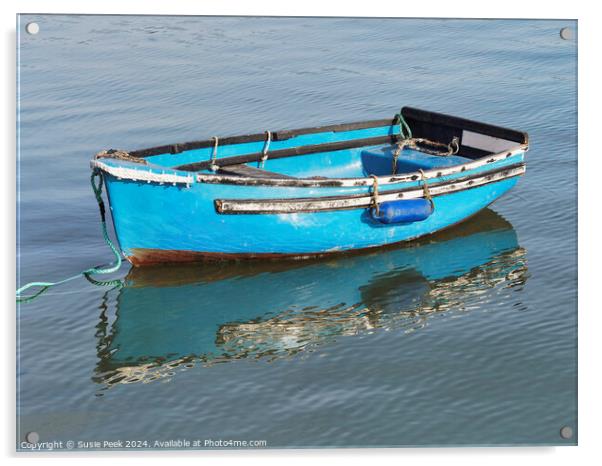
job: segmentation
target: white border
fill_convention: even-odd
[[[348,187],[369,186],[373,185],[373,177],[335,178],[314,179],[310,178],[295,178],[291,179],[271,178],[260,179],[228,175],[204,174],[200,173],[196,177],[196,181],[201,183],[224,184],[244,184],[245,180],[254,186],[305,187],[332,187],[333,182],[340,183],[336,187]],[[467,163],[445,167],[434,168],[429,170],[424,170],[424,178],[433,179],[465,172],[468,176],[468,171],[504,160],[515,155],[524,154],[527,150],[527,146],[521,146],[520,148],[488,155]],[[401,175],[382,175],[377,177],[379,186],[400,184],[415,181],[421,177],[421,172],[417,171]]]
[[[216,184],[243,184],[247,182],[252,186],[305,187],[332,187],[333,182],[341,183],[336,186],[345,187],[372,186],[373,177],[349,178],[333,178],[317,179],[307,178],[283,179],[279,178],[263,179],[252,178],[229,175],[207,174],[191,174],[184,175],[184,171],[177,172],[152,164],[141,166],[137,169],[103,163],[102,159],[93,159],[90,163],[91,168],[97,168],[118,178],[136,181],[145,181],[160,184],[169,183],[190,185],[194,182]],[[434,168],[424,171],[424,178],[433,179],[465,172],[497,162],[505,160],[510,157],[525,153],[527,149],[525,146],[518,149],[488,155],[467,163],[445,167]],[[386,175],[378,177],[378,186],[400,184],[414,181],[421,177],[421,171],[400,175]],[[159,174],[157,170],[163,170]]]
[[[149,183],[166,184],[185,184],[188,188],[195,180],[192,174],[186,175],[182,175],[164,170],[161,174],[149,169],[137,169],[119,166],[108,165],[99,160],[91,160],[90,165],[92,169],[97,168],[120,179],[139,181],[145,181]]]
[[[11,465],[14,461],[15,429],[15,360],[14,349],[15,231],[13,226],[15,221],[15,66],[15,13],[20,12],[73,13],[227,14],[333,16],[405,16],[539,18],[579,18],[579,24],[579,269],[579,297],[580,309],[579,332],[579,448],[526,448],[386,450],[293,451],[183,452],[152,452],[129,455],[124,453],[19,455],[19,464],[28,464],[41,457],[52,463],[76,462],[103,463],[109,458],[126,458],[125,463],[164,464],[167,457],[175,457],[181,462],[195,464],[209,460],[231,463],[238,462],[261,465],[282,463],[284,456],[288,464],[303,464],[320,460],[348,466],[373,461],[392,464],[419,462],[471,465],[543,464],[547,465],[594,464],[600,458],[599,443],[601,404],[600,367],[602,315],[598,307],[598,281],[600,257],[598,220],[599,214],[597,180],[602,165],[599,153],[600,66],[599,53],[600,35],[599,18],[593,2],[546,1],[537,3],[513,0],[502,2],[475,2],[464,0],[419,2],[383,1],[327,3],[323,0],[306,0],[302,2],[284,2],[257,0],[250,2],[239,0],[231,2],[175,0],[154,3],[139,0],[35,1],[22,0],[18,2],[5,1],[1,4],[3,71],[3,105],[0,114],[4,152],[4,174],[2,211],[5,221],[3,235],[4,257],[13,258],[4,262],[2,285],[6,304],[4,310],[4,347],[2,392],[6,407],[2,427],[3,452]]]

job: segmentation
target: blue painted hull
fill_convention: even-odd
[[[260,188],[216,185],[194,185],[187,189],[173,186],[156,186],[152,184],[120,181],[108,176],[107,184],[114,223],[120,246],[125,256],[135,261],[137,256],[143,262],[161,262],[159,251],[168,251],[167,257],[177,262],[175,251],[182,252],[182,260],[193,260],[196,252],[201,256],[222,258],[266,255],[308,256],[383,246],[413,239],[432,233],[458,223],[480,211],[511,189],[518,182],[515,178],[461,192],[434,198],[435,209],[433,214],[424,221],[400,225],[384,225],[371,219],[368,211],[364,209],[327,212],[266,215],[236,215],[226,216],[217,214],[214,207],[214,199],[225,196],[234,197],[258,197]],[[145,261],[145,251],[150,251],[151,257]]]
[[[211,147],[170,154],[159,154],[148,157],[145,164],[110,157],[93,160],[93,166],[104,174],[115,231],[123,254],[135,265],[215,259],[303,257],[374,248],[410,240],[433,233],[461,222],[485,208],[513,187],[524,170],[526,145],[479,158],[429,156],[417,151],[404,151],[397,162],[394,173],[390,174],[394,145],[386,143],[364,147],[311,153],[307,155],[269,159],[265,162],[247,163],[242,167],[247,171],[260,167],[268,173],[281,176],[268,179],[228,176],[203,168],[203,160],[213,156]],[[380,127],[299,135],[271,143],[281,151],[321,143],[337,144],[382,138],[395,138],[401,132],[395,124]],[[434,210],[428,218],[410,223],[382,224],[369,214],[374,201],[426,197],[432,189]],[[226,145],[211,163],[215,164],[259,150],[266,145],[256,142]],[[191,164],[186,169],[172,168],[174,161]]]

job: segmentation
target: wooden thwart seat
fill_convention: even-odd
[[[242,177],[266,179],[272,179],[276,178],[281,179],[294,179],[294,177],[253,167],[245,164],[238,164],[236,165],[232,165],[220,167],[218,171],[219,174],[240,176]]]

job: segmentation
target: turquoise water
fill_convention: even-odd
[[[110,260],[110,252],[102,240],[96,204],[89,185],[89,158],[105,148],[133,149],[173,142],[392,116],[403,104],[478,119],[530,132],[527,173],[510,193],[471,221],[415,244],[376,253],[301,263],[219,264],[130,270],[127,264],[114,277],[125,279],[122,288],[100,287],[81,279],[51,290],[38,299],[20,306],[18,316],[18,441],[34,430],[42,441],[141,441],[140,446],[153,446],[156,440],[206,440],[265,441],[268,447],[386,446],[503,444],[574,445],[577,439],[576,176],[576,43],[559,38],[560,27],[577,25],[570,21],[527,21],[81,16],[21,16],[19,28],[33,19],[40,24],[40,34],[19,36],[19,135],[18,252],[20,284],[39,279],[57,280]],[[558,435],[562,426],[571,426],[575,435],[567,441]]]

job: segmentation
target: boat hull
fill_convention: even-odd
[[[372,219],[368,209],[353,209],[318,212],[224,215],[217,212],[214,200],[221,197],[240,198],[269,198],[278,194],[278,188],[269,188],[195,184],[187,188],[170,185],[157,185],[117,179],[105,174],[116,233],[124,256],[135,266],[166,262],[188,262],[206,260],[305,258],[386,246],[428,235],[461,222],[482,210],[508,191],[516,184],[518,177],[507,178],[486,185],[434,197],[434,212],[427,220],[406,224],[383,224]],[[293,199],[300,194],[289,188],[286,194]],[[316,195],[315,190],[304,188],[306,195]],[[325,189],[321,188],[320,195],[330,194]]]

